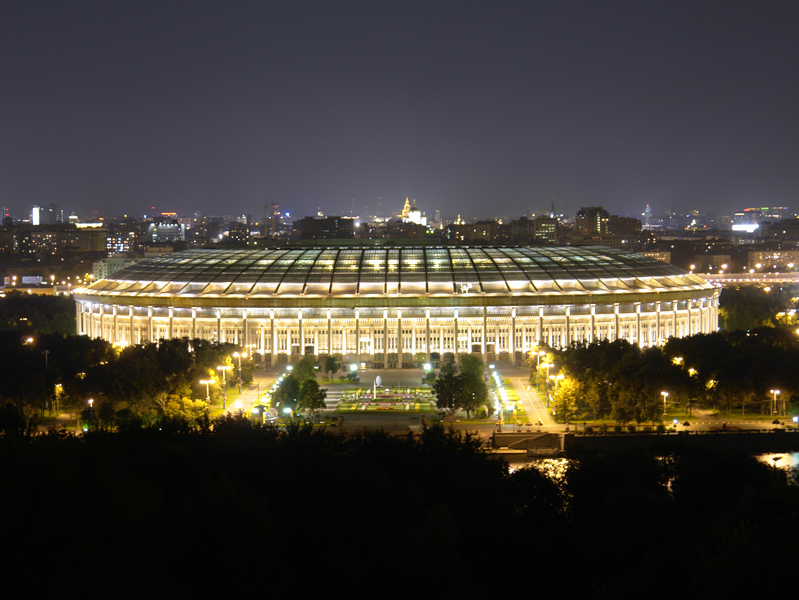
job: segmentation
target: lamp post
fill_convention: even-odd
[[[241,395],[242,383],[242,376],[241,359],[242,357],[246,358],[247,354],[243,352],[242,353],[234,352],[232,356],[238,358],[238,391]]]
[[[222,372],[223,380],[223,410],[227,409],[226,408],[226,371],[232,367],[229,366],[219,366],[216,368]]]
[[[778,396],[781,392],[781,391],[777,389],[773,389],[769,391],[772,395],[773,401],[772,408],[773,406],[772,414],[776,414],[777,412],[777,394]]]
[[[210,408],[210,384],[215,383],[215,379],[209,379],[205,380],[201,380],[200,383],[206,385],[206,397],[207,409]]]
[[[562,373],[555,376],[548,377],[555,382],[555,395],[559,394],[558,393],[559,385],[559,381],[563,380],[565,377]],[[568,411],[566,408],[564,403],[560,403],[564,408],[564,412],[565,416],[564,421],[566,424],[566,429],[568,432]],[[547,406],[549,406],[549,394],[547,394],[548,401]],[[556,414],[557,412],[557,405],[556,407]]]
[[[663,396],[663,409],[664,407],[663,414],[666,415],[667,413],[667,399],[669,395],[669,393],[665,391],[661,391],[661,395]]]
[[[545,380],[546,384],[546,386],[547,408],[549,405],[549,381],[550,377],[549,374],[549,370],[553,363],[545,362],[540,366],[547,368],[547,375]]]

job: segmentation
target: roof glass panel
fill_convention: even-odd
[[[709,287],[704,281],[673,266],[645,256],[605,247],[424,247],[420,246],[342,247],[309,247],[250,250],[191,250],[137,262],[90,286],[92,290],[104,294],[248,293],[252,294],[299,293],[326,295],[330,293],[403,294],[452,294],[467,288],[469,294],[547,292],[569,289],[626,291],[684,287]]]

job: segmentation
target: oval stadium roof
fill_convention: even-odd
[[[638,293],[709,289],[716,287],[677,267],[640,255],[603,247],[537,247],[515,246],[448,247],[393,246],[331,247],[308,246],[250,250],[246,249],[203,249],[189,250],[139,262],[93,284],[81,293],[98,296],[157,297],[171,296],[264,298],[304,296],[308,297],[461,295],[466,294],[533,296],[555,294],[599,294],[633,292]]]

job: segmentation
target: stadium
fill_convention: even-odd
[[[624,339],[643,347],[658,344],[669,338],[717,331],[719,288],[674,266],[639,255],[602,247],[541,247],[507,246],[451,247],[389,246],[336,247],[311,246],[247,250],[195,249],[138,262],[75,292],[77,333],[123,345],[173,338],[198,338],[246,347],[256,358],[273,365],[298,361],[304,355],[340,355],[365,367],[412,368],[453,355],[477,353],[487,362],[507,360],[520,365],[537,343],[558,347],[604,339]]]

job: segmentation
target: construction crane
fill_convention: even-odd
[[[273,198],[268,199],[270,200],[264,202],[264,204],[254,205],[245,205],[245,207],[255,207],[264,209],[265,219],[264,221],[266,229],[265,233],[267,237],[271,239],[275,237],[275,220],[274,222],[275,211],[279,209],[279,204],[275,203]]]

